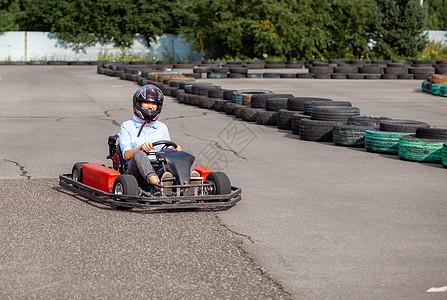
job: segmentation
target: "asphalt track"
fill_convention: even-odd
[[[444,299],[446,293],[425,293],[429,288],[447,286],[447,222],[446,189],[447,170],[440,165],[405,162],[394,156],[373,154],[360,149],[337,147],[330,143],[304,142],[287,131],[240,121],[221,113],[180,104],[168,96],[160,119],[168,125],[173,140],[195,155],[199,163],[227,172],[233,184],[243,188],[243,200],[230,210],[216,213],[210,212],[144,213],[114,211],[58,189],[57,174],[70,172],[73,162],[87,161],[107,164],[107,136],[117,132],[121,123],[131,117],[130,100],[137,84],[97,74],[95,67],[1,66],[0,71],[0,184],[2,217],[0,221],[0,298],[214,298],[375,299]],[[363,115],[376,115],[425,121],[435,126],[447,127],[447,99],[420,93],[420,80],[393,80],[205,79],[226,89],[259,88],[302,96],[328,97],[337,100],[348,100],[361,109]]]

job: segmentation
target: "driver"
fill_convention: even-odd
[[[153,142],[165,140],[170,141],[170,135],[167,126],[158,120],[163,104],[164,96],[161,90],[157,87],[153,85],[145,85],[137,90],[133,97],[133,119],[124,122],[121,126],[119,133],[119,145],[125,159],[125,163],[128,167],[126,173],[135,176],[140,186],[148,182],[152,185],[160,183],[160,179],[153,169],[149,159],[148,152],[152,150],[159,151],[162,146],[153,147]],[[162,177],[172,177],[172,173],[166,172]],[[174,151],[181,151],[182,149],[179,145]]]

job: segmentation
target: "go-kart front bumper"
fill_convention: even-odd
[[[105,192],[91,187],[79,182],[73,180],[71,174],[61,174],[59,177],[59,185],[63,188],[94,201],[108,206],[124,208],[135,208],[147,210],[161,210],[184,209],[198,208],[215,209],[225,209],[234,206],[237,202],[241,200],[241,188],[231,186],[231,193],[222,195],[209,195],[187,196],[141,196],[119,195]]]

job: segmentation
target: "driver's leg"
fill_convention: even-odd
[[[140,186],[144,186],[148,182],[153,185],[154,184],[158,184],[160,181],[159,177],[156,174],[154,170],[146,153],[140,150],[135,152],[130,162],[126,173],[135,176]]]

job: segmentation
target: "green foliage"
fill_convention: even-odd
[[[428,10],[427,30],[447,30],[447,0],[430,0],[428,1],[424,1],[424,5],[426,5]]]
[[[422,49],[424,49],[428,41],[427,35],[422,33],[425,27],[427,14],[425,6],[420,6],[419,0],[376,0],[377,6],[375,14],[375,22],[373,28],[373,39],[377,42],[374,46],[375,57],[389,59],[401,59],[406,58],[411,59],[415,58]]]
[[[439,42],[430,42],[424,50],[420,52],[417,58],[419,60],[427,60],[434,61],[443,60],[447,60],[447,44]]]
[[[17,20],[20,16],[21,15],[18,1],[0,0],[0,32],[19,30],[19,25],[17,22]]]
[[[243,1],[221,0],[178,0],[181,11],[187,11],[188,15],[183,15],[181,31],[196,50],[203,51],[208,57],[215,58],[235,57],[244,58],[261,58],[265,55],[282,57],[282,59],[322,59],[336,56],[345,57],[349,51],[353,57],[363,57],[367,55],[368,36],[366,34],[371,22],[374,5],[373,0],[307,0],[261,1],[247,0]]]

